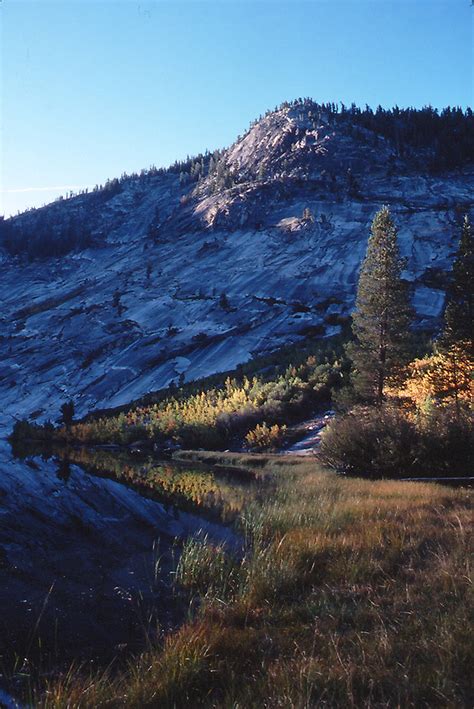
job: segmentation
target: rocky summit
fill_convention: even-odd
[[[78,413],[124,404],[150,391],[233,368],[255,356],[309,335],[326,336],[336,333],[352,311],[360,262],[365,252],[371,221],[379,206],[388,203],[398,227],[401,251],[407,260],[405,278],[410,281],[419,326],[436,329],[443,309],[447,274],[459,236],[461,215],[472,213],[474,202],[474,159],[464,146],[473,144],[473,117],[453,109],[441,116],[431,109],[392,112],[337,108],[304,99],[285,104],[256,121],[230,148],[178,163],[166,170],[153,168],[138,175],[126,175],[90,192],[75,195],[1,222],[0,261],[1,304],[0,321],[0,425],[6,433],[18,417],[41,421],[58,416],[60,404],[72,397]]]

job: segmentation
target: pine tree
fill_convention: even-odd
[[[219,300],[219,304],[222,309],[226,311],[230,311],[230,304],[227,296],[225,292],[222,292]]]
[[[471,225],[468,216],[465,215],[457,254],[453,264],[451,283],[447,291],[447,303],[444,315],[444,328],[439,343],[439,348],[449,369],[451,388],[454,395],[456,417],[459,418],[461,411],[460,403],[463,391],[463,365],[467,359],[471,372],[474,355],[473,311],[474,307],[474,244]]]
[[[146,279],[148,283],[149,283],[151,279],[152,269],[152,265],[151,261],[149,261],[147,262],[146,271]]]
[[[114,291],[113,298],[113,299],[112,303],[114,308],[116,308],[118,316],[121,317],[122,314],[125,309],[121,301],[122,294],[118,288]]]
[[[61,414],[61,422],[65,425],[66,429],[69,429],[73,422],[75,411],[74,403],[71,399],[70,401],[63,403],[60,408]]]
[[[381,404],[384,398],[384,389],[387,383],[387,378],[394,376],[407,361],[408,349],[410,338],[409,327],[412,315],[407,287],[400,277],[405,262],[400,257],[397,241],[397,231],[390,214],[388,207],[384,207],[375,215],[371,228],[366,255],[361,267],[355,309],[352,319],[353,342],[348,346],[348,352],[353,364],[352,380],[356,393],[364,399]]]
[[[453,264],[451,283],[447,293],[447,304],[444,316],[445,324],[440,346],[447,348],[454,344],[463,343],[474,357],[474,334],[473,330],[474,308],[474,242],[471,224],[466,214],[463,222],[462,231],[457,254]]]

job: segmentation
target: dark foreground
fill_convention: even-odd
[[[191,467],[198,461],[234,468],[235,477],[258,475],[267,482],[245,491],[227,479],[220,510],[235,529],[227,544],[210,529],[208,538],[181,537],[180,557],[175,569],[168,613],[176,611],[176,598],[190,610],[180,626],[154,635],[144,653],[133,652],[133,642],[122,650],[130,662],[117,664],[110,670],[75,667],[67,673],[37,674],[32,705],[54,707],[178,707],[193,706],[224,707],[471,706],[472,641],[467,619],[473,604],[469,562],[472,542],[472,498],[470,490],[430,484],[340,478],[320,468],[315,461],[287,456],[247,456],[199,453],[181,454]],[[120,483],[100,478],[86,484],[76,468],[67,483],[83,501],[83,526],[68,532],[61,512],[57,517],[65,533],[41,546],[39,539],[29,540],[40,563],[30,571],[40,579],[48,558],[59,561],[62,542],[68,583],[80,586],[73,559],[92,576],[87,587],[96,600],[117,586],[124,589],[124,573],[135,577],[160,523],[161,535],[185,524],[185,517],[150,500],[123,509],[123,498],[104,511],[105,497]],[[41,529],[60,486],[52,471],[41,468],[30,473],[48,481],[49,499],[42,516],[29,512]],[[196,473],[189,494],[208,516],[213,496]],[[115,615],[117,637],[127,633],[127,614]],[[27,488],[18,491],[17,502],[30,505]],[[164,472],[147,472],[160,486],[165,484]],[[184,479],[174,475],[176,495],[185,487]],[[74,548],[78,538],[85,538],[87,553]],[[105,578],[100,588],[96,564]],[[118,602],[125,609],[130,601],[125,597]],[[113,539],[103,530],[111,525]],[[168,577],[165,562],[162,579]]]
[[[194,488],[218,489],[218,479],[213,474],[165,462],[153,462],[153,470],[156,477],[154,489],[139,484],[137,479],[146,469],[146,461],[117,462],[121,471],[130,471],[128,480],[119,480],[109,455],[97,453],[92,459],[76,451],[80,465],[69,459],[33,455],[23,460],[14,459],[7,444],[1,444],[0,454],[0,673],[4,675],[4,681],[20,691],[42,671],[68,667],[73,660],[93,669],[114,661],[116,665],[155,642],[183,622],[187,609],[170,581],[186,539],[204,537],[215,542],[236,546],[236,536],[221,519],[223,505],[216,504],[216,495],[205,504],[198,505]],[[172,489],[182,487],[181,496]]]

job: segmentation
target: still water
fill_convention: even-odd
[[[228,473],[133,457],[120,451],[102,450],[34,451],[12,452],[7,442],[0,442],[0,662],[7,663],[12,657],[40,659],[56,665],[74,660],[100,664],[142,648],[181,622],[186,610],[171,581],[183,541],[191,535],[206,535],[211,542],[224,543],[236,551],[241,547],[241,539],[231,525],[240,510],[259,493],[264,481],[250,475],[245,479]]]

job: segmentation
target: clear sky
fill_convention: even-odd
[[[378,106],[473,105],[473,7],[470,0],[193,0],[0,0],[1,26],[1,215],[46,203],[59,194],[145,167],[166,165],[189,154],[228,145],[247,128],[250,121],[282,101],[306,95],[322,102],[329,101]]]

